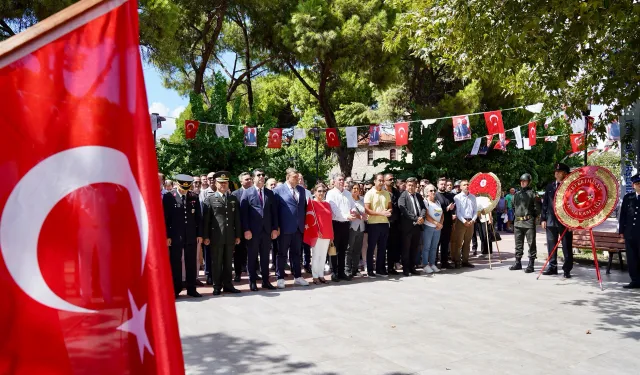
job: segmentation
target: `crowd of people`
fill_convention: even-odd
[[[555,169],[555,181],[549,184],[542,199],[531,189],[531,175],[525,172],[520,179],[520,188],[502,197],[493,213],[479,209],[475,196],[469,192],[469,180],[454,181],[443,176],[433,183],[426,179],[396,179],[392,173],[378,174],[371,181],[357,182],[341,173],[335,174],[327,184],[320,181],[309,190],[302,174],[293,168],[287,169],[285,182],[269,178],[262,169],[238,175],[241,186],[231,192],[229,172],[223,171],[199,176],[177,175],[172,182],[159,175],[166,223],[175,297],[186,287],[188,296],[200,297],[197,287],[206,285],[197,278],[203,262],[207,285],[213,285],[213,294],[240,293],[233,284],[241,281],[244,273],[248,275],[251,291],[258,291],[258,281],[263,289],[281,289],[286,287],[285,278],[293,277],[294,285],[307,286],[303,273],[311,274],[313,284],[325,284],[328,271],[332,282],[350,281],[357,277],[375,278],[401,274],[405,276],[436,273],[449,269],[474,267],[469,255],[477,255],[480,238],[482,256],[493,253],[492,242],[499,239],[499,231],[515,233],[515,261],[510,270],[521,270],[526,239],[529,262],[523,272],[533,273],[537,254],[535,240],[538,221],[546,232],[548,253],[552,250],[565,228],[556,217],[552,204],[556,189],[569,172],[569,167],[559,162]],[[573,265],[572,231],[568,231],[562,240],[564,278],[570,278]],[[558,275],[557,251],[543,274]],[[275,271],[276,286],[271,283],[271,271]]]

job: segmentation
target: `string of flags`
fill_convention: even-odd
[[[421,121],[421,128],[428,128],[439,120],[452,119],[454,141],[466,141],[472,138],[469,116],[478,115],[483,115],[487,129],[486,144],[482,142],[483,137],[476,137],[470,155],[482,155],[486,154],[493,141],[494,136],[498,134],[498,140],[493,149],[506,151],[508,145],[514,140],[517,148],[528,150],[537,144],[537,139],[542,139],[546,142],[557,142],[558,137],[570,135],[573,153],[584,149],[585,140],[583,132],[585,124],[583,119],[581,131],[579,121],[573,121],[572,126],[574,134],[564,134],[549,136],[537,136],[537,124],[541,119],[531,121],[525,124],[509,129],[505,129],[502,116],[502,112],[520,109],[524,109],[535,114],[541,113],[542,103],[517,107],[498,110],[440,117],[436,118],[401,122],[390,124],[361,125],[344,127],[346,138],[347,148],[358,148],[357,128],[369,127],[368,146],[376,146],[380,144],[382,129],[393,126],[396,146],[407,146],[409,139],[409,124]],[[224,124],[193,120],[185,120],[185,139],[195,139],[201,124],[214,125],[216,137],[229,138],[229,126],[243,127],[244,137],[244,145],[248,147],[257,147],[257,127],[241,125]],[[268,132],[267,148],[282,148],[283,128],[270,128]],[[338,128],[325,128],[325,136],[329,148],[341,147],[340,134]],[[306,129],[293,127],[293,141],[306,138],[307,134]],[[564,112],[557,112],[545,118],[544,125],[546,129],[553,120],[564,115]],[[588,117],[586,125],[590,131],[594,123],[593,118]],[[515,134],[513,139],[508,139],[505,134],[511,131]],[[521,128],[526,126],[527,137],[522,137]]]

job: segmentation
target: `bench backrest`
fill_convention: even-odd
[[[596,248],[598,250],[625,250],[625,243],[624,239],[619,237],[619,234],[612,232],[603,232],[593,231]],[[574,247],[581,248],[591,248],[591,238],[590,231],[586,230],[577,230],[573,232],[573,241]]]

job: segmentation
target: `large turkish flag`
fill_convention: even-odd
[[[81,2],[62,12],[57,19],[44,20],[35,30],[47,30],[44,34],[34,36],[31,31],[8,40],[0,49],[0,97],[4,108],[0,121],[0,169],[2,176],[0,187],[0,288],[2,295],[0,316],[0,374],[176,374],[184,372],[168,258],[157,167],[138,44],[138,15],[136,1],[114,0],[97,3]]]

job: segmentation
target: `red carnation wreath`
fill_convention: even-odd
[[[483,204],[485,211],[492,211],[497,205],[500,199],[501,185],[500,181],[494,173],[477,173],[469,182],[469,191],[478,198],[482,198],[487,201]]]

